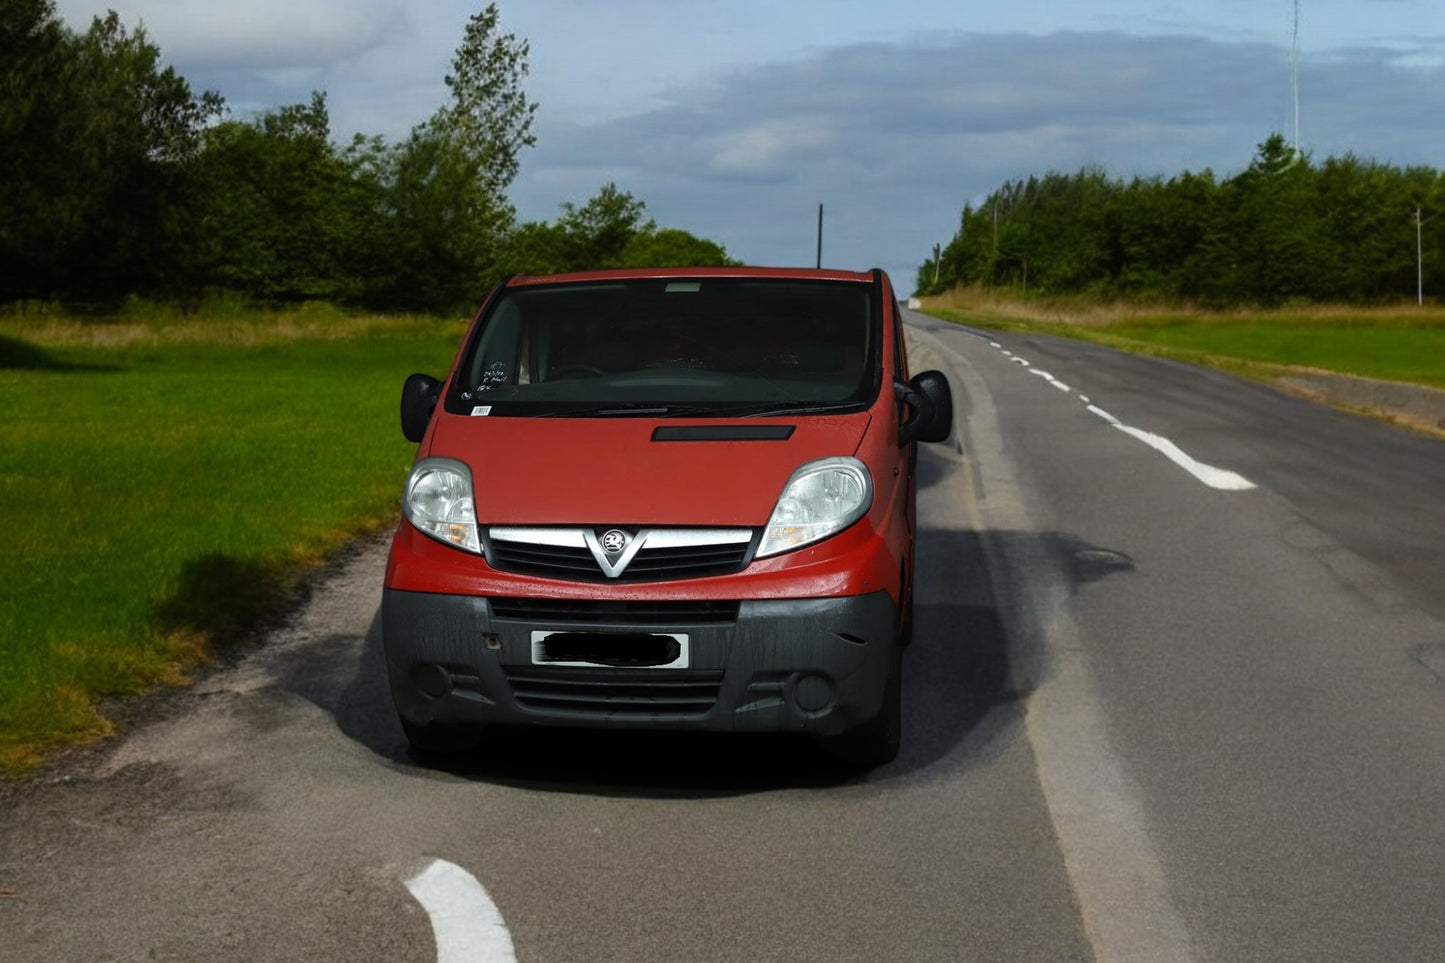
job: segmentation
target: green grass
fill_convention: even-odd
[[[1183,308],[1137,307],[1015,299],[974,292],[956,292],[937,299],[925,299],[925,309],[948,319],[984,327],[1053,334],[1087,340],[1127,350],[1213,366],[1265,380],[1303,368],[1445,388],[1445,310],[1435,307],[1283,309],[1213,313]]]
[[[1313,368],[1379,379],[1445,387],[1445,325],[1425,326],[1365,322],[1297,323],[1274,321],[1212,322],[1201,324],[1178,323],[1128,324],[1109,327],[1108,332],[1115,337],[1164,349],[1184,357],[1217,357],[1282,366]]]
[[[100,699],[182,681],[185,671],[239,640],[294,594],[304,574],[355,535],[391,524],[414,448],[400,436],[397,408],[402,379],[412,371],[446,372],[463,324],[422,318],[348,318],[332,310],[313,308],[291,313],[206,320],[79,322],[53,316],[0,319],[0,501],[6,548],[0,566],[0,771],[23,770],[55,747],[105,734],[111,725],[96,709]]]

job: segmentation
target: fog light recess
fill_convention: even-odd
[[[443,666],[432,664],[423,664],[415,666],[411,674],[413,685],[426,696],[435,699],[443,698],[452,691],[453,685],[450,673]]]
[[[832,682],[824,676],[809,674],[796,677],[792,687],[792,698],[797,707],[805,713],[814,714],[824,711],[832,705],[834,698],[834,688]]]

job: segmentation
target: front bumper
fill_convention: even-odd
[[[891,666],[896,657],[898,612],[888,592],[835,598],[753,600],[738,602],[737,614],[650,612],[644,602],[613,617],[607,611],[583,621],[506,609],[499,615],[487,597],[412,592],[389,588],[384,591],[382,613],[383,640],[393,699],[400,715],[414,725],[504,723],[508,724],[736,731],[789,731],[833,736],[878,716]],[[634,635],[686,634],[690,653],[687,668],[568,667],[533,664],[533,635],[545,631]]]

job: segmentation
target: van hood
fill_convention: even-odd
[[[704,419],[467,417],[442,414],[435,422],[425,454],[459,459],[472,469],[478,523],[514,525],[765,526],[786,482],[799,466],[819,458],[855,454],[870,423],[870,414],[859,414],[735,420]],[[744,431],[752,435],[783,435],[786,427],[793,428],[786,438],[706,440],[720,433]],[[682,435],[682,440],[653,440],[658,429],[663,437]]]

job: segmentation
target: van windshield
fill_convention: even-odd
[[[831,280],[705,277],[598,280],[508,288],[496,297],[463,356],[446,408],[453,412],[520,416],[753,415],[800,413],[806,410],[860,410],[876,399],[881,380],[878,331],[882,324],[870,283]]]

